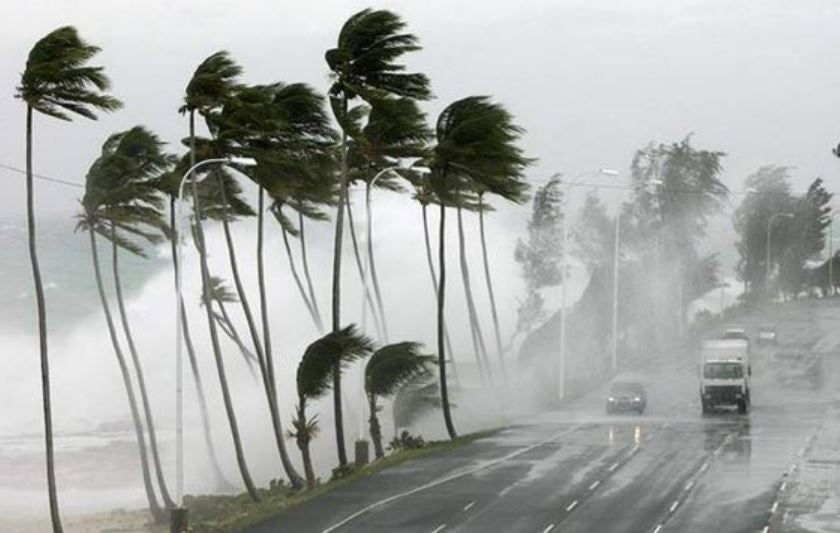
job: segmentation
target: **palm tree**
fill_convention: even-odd
[[[504,359],[504,350],[502,345],[498,314],[494,291],[491,276],[486,237],[484,218],[484,213],[490,209],[484,201],[484,196],[486,192],[483,188],[479,188],[478,193],[478,204],[477,209],[479,216],[480,239],[485,278],[490,304],[493,323],[496,347],[503,378],[506,382],[507,377]],[[519,176],[512,176],[510,185],[511,193],[505,197],[518,204],[522,203],[525,199],[525,186],[521,182]]]
[[[396,178],[405,172],[407,178],[411,177],[407,170],[397,169],[403,160],[420,158],[424,152],[430,133],[425,123],[425,116],[413,98],[369,97],[369,108],[364,126],[359,123],[353,128],[356,132],[349,149],[348,161],[351,182],[362,181],[365,186],[366,232],[366,264],[364,268],[358,253],[350,203],[348,203],[348,217],[357,265],[367,294],[367,273],[369,269],[377,306],[374,315],[378,314],[384,339],[388,343],[388,332],[386,316],[376,266],[373,242],[373,222],[371,204],[371,190],[373,186],[397,192],[404,190]],[[361,113],[358,120],[362,119]]]
[[[110,178],[120,180],[123,185],[131,185],[135,195],[119,198],[120,204],[103,205],[112,213],[101,217],[111,225],[112,256],[115,290],[121,322],[136,376],[146,424],[149,434],[149,444],[162,498],[168,509],[176,506],[170,496],[163,474],[157,442],[156,432],[143,371],[125,307],[119,268],[119,248],[123,246],[132,253],[146,257],[140,247],[127,247],[119,242],[121,238],[119,231],[136,236],[152,244],[160,242],[159,230],[163,226],[162,201],[153,178],[167,169],[171,160],[162,150],[163,144],[158,137],[139,125],[127,131],[113,135],[106,142],[103,153],[113,156],[123,168],[119,175]]]
[[[39,338],[48,495],[53,532],[62,532],[58,502],[53,449],[52,414],[45,300],[36,247],[36,236],[33,173],[33,112],[68,121],[75,115],[96,120],[96,111],[114,111],[121,106],[120,101],[106,94],[110,83],[102,68],[89,66],[88,62],[101,50],[87,43],[80,38],[75,28],[67,26],[56,29],[38,41],[30,51],[20,84],[16,90],[16,97],[26,102],[26,182],[28,244],[35,289]]]
[[[152,514],[158,520],[164,519],[165,515],[158,502],[151,478],[142,419],[139,411],[129,368],[122,350],[105,291],[102,279],[96,239],[97,234],[128,250],[142,254],[142,249],[132,238],[137,235],[144,237],[152,235],[135,226],[137,220],[148,217],[156,208],[153,189],[145,184],[123,179],[125,175],[137,170],[125,158],[108,152],[107,146],[114,136],[106,144],[105,152],[92,166],[87,176],[85,194],[82,200],[82,212],[78,217],[77,228],[89,233],[96,282],[108,329],[126,390],[139,449],[144,486]]]
[[[401,342],[384,346],[373,353],[365,368],[365,390],[369,404],[370,416],[369,420],[371,437],[373,441],[376,457],[380,458],[384,457],[381,428],[377,413],[382,408],[377,404],[378,399],[392,396],[402,387],[414,381],[420,376],[428,376],[430,372],[430,367],[437,362],[436,357],[432,355],[421,355],[419,352],[421,345],[415,342]]]
[[[373,344],[371,340],[357,332],[355,325],[350,325],[343,329],[329,333],[310,344],[307,348],[298,366],[296,378],[298,394],[297,414],[293,422],[294,431],[289,432],[290,438],[295,438],[302,455],[308,486],[313,489],[316,482],[309,449],[310,441],[318,433],[317,415],[310,418],[306,412],[307,402],[320,398],[329,392],[336,367],[341,367],[368,356],[373,351]]]
[[[241,72],[241,68],[232,61],[226,52],[217,52],[200,64],[187,86],[184,105],[180,110],[189,114],[190,144],[190,162],[193,166],[197,158],[195,128],[195,113],[199,112],[205,117],[225,102],[233,91],[235,79]],[[251,498],[257,501],[259,497],[250,475],[244,455],[236,417],[229,389],[214,316],[210,305],[204,305],[214,357],[240,474]],[[206,215],[202,213],[198,188],[192,179],[191,188],[195,212],[195,237],[200,259],[203,299],[207,302],[211,301],[210,287],[211,279],[208,265],[202,219]],[[221,190],[225,189],[225,178],[217,178],[222,184]]]
[[[523,131],[513,123],[512,117],[503,106],[493,103],[487,96],[471,96],[452,103],[440,114],[435,127],[436,144],[430,149],[428,161],[431,172],[430,185],[437,198],[440,208],[439,231],[439,282],[437,294],[437,330],[441,401],[446,427],[451,439],[457,436],[451,416],[445,367],[444,320],[446,266],[445,261],[445,217],[447,205],[460,204],[460,190],[472,182],[477,182],[489,190],[507,193],[511,178],[521,176],[529,161],[515,144]]]
[[[238,299],[235,293],[229,289],[222,278],[215,276],[211,276],[211,289],[210,293],[212,299],[210,305],[218,308],[218,312],[214,310],[213,312],[217,323],[224,333],[237,347],[242,355],[247,366],[253,377],[257,377],[254,368],[254,364],[259,362],[254,354],[245,344],[242,340],[228,312],[225,304],[230,303],[238,303]],[[202,298],[201,305],[208,305]]]
[[[415,199],[420,203],[422,216],[424,239],[427,263],[434,292],[436,305],[439,299],[438,292],[438,280],[434,266],[430,236],[428,218],[428,206],[434,199],[434,195],[430,189],[428,179],[422,178],[415,184]],[[454,382],[458,383],[457,367],[455,362],[453,350],[447,324],[444,322],[444,337],[446,350],[449,354],[449,359],[452,365],[453,376]]]
[[[318,181],[330,175],[332,158],[330,152],[335,136],[324,108],[323,98],[307,85],[275,83],[267,86],[241,87],[209,121],[219,143],[226,152],[256,157],[260,164],[245,173],[258,185],[258,211],[257,265],[262,321],[262,346],[240,281],[227,221],[222,219],[229,251],[234,280],[254,342],[258,360],[264,361],[263,375],[279,452],[286,472],[295,487],[303,487],[303,479],[295,471],[286,451],[276,394],[276,382],[271,345],[263,256],[265,193],[268,192],[275,203],[283,203],[295,192],[300,190],[299,181]]]
[[[335,333],[341,329],[340,294],[342,241],[344,218],[344,208],[347,202],[349,137],[353,130],[352,114],[349,108],[350,102],[359,97],[365,98],[392,95],[426,100],[430,95],[427,76],[419,73],[404,73],[405,66],[396,62],[405,54],[420,49],[417,36],[403,32],[405,24],[400,17],[390,11],[365,9],[350,17],[343,26],[339,34],[336,47],[326,51],[325,58],[333,76],[333,83],[329,92],[333,113],[342,131],[339,183],[339,196],[333,254],[332,303],[332,329]],[[333,376],[333,395],[338,459],[340,466],[346,466],[347,460],[344,438],[341,398],[341,380],[340,367],[336,366]]]

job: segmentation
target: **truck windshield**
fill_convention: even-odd
[[[709,379],[739,379],[743,378],[743,366],[739,363],[707,363],[704,367],[704,378]]]

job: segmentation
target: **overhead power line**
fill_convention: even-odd
[[[41,180],[77,188],[84,188],[84,185],[75,182],[33,173],[33,177]],[[9,171],[25,175],[26,171],[22,169],[8,165],[0,163],[0,168]]]

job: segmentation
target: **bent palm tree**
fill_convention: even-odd
[[[392,396],[402,387],[422,376],[428,376],[430,372],[430,367],[436,363],[435,355],[421,355],[419,351],[421,344],[414,342],[401,342],[384,346],[373,353],[365,368],[365,390],[369,404],[370,414],[369,422],[371,435],[377,459],[384,457],[382,442],[381,426],[377,413],[381,408],[378,404],[378,399]]]
[[[36,247],[35,206],[33,176],[33,113],[37,112],[69,122],[74,114],[96,120],[96,111],[114,111],[121,106],[120,101],[104,93],[109,89],[110,83],[102,68],[89,66],[88,62],[99,52],[100,48],[88,44],[79,37],[75,28],[67,26],[56,29],[38,41],[30,52],[15,96],[26,102],[26,187],[28,246],[35,288],[38,327],[45,437],[45,449],[49,506],[53,531],[62,532],[58,502],[53,449],[52,414],[45,300]]]
[[[212,55],[200,64],[187,86],[184,105],[180,110],[189,114],[190,163],[194,166],[196,159],[195,113],[198,112],[205,116],[222,105],[232,92],[236,80],[242,69],[232,61],[226,52],[219,52]],[[237,421],[228,384],[217,331],[215,318],[210,305],[204,305],[213,352],[238,466],[242,479],[251,498],[257,501],[259,498],[246,463]],[[202,213],[198,188],[192,179],[191,188],[195,213],[195,236],[200,260],[203,301],[211,301],[210,287],[211,277],[208,265],[202,219],[206,214]]]
[[[372,341],[357,332],[354,324],[335,332],[331,332],[315,341],[308,346],[298,366],[296,378],[298,394],[297,414],[293,422],[294,431],[289,431],[289,436],[295,439],[302,455],[308,487],[313,488],[316,483],[309,447],[311,441],[318,432],[317,415],[310,418],[306,412],[307,402],[323,397],[330,391],[333,375],[336,367],[342,367],[350,363],[368,356],[373,349]]]
[[[119,163],[110,167],[118,174],[109,179],[119,179],[122,185],[129,186],[133,196],[128,194],[120,195],[118,204],[112,203],[103,205],[107,211],[101,218],[111,225],[110,238],[112,245],[112,263],[119,314],[136,376],[146,424],[149,434],[149,444],[162,498],[168,509],[176,505],[169,494],[161,465],[154,420],[151,410],[144,374],[125,307],[118,260],[120,246],[137,255],[146,256],[139,247],[129,247],[120,241],[126,239],[117,232],[136,236],[152,244],[160,243],[159,230],[163,227],[162,202],[153,179],[168,167],[170,160],[162,151],[163,144],[158,137],[142,127],[137,127],[114,135],[106,142],[103,152],[113,157]]]
[[[151,511],[156,520],[162,520],[165,515],[158,502],[151,478],[142,419],[139,411],[129,368],[119,341],[102,280],[96,238],[97,233],[117,245],[141,254],[142,250],[131,238],[135,235],[147,235],[144,230],[135,228],[130,221],[135,217],[146,217],[154,208],[136,199],[149,193],[144,185],[121,180],[127,170],[125,159],[106,153],[93,164],[87,176],[85,193],[82,203],[83,212],[78,216],[77,228],[89,232],[94,270],[99,294],[109,332],[126,391],[139,449],[144,486]]]
[[[445,367],[444,318],[446,268],[445,259],[445,222],[446,206],[460,203],[460,191],[474,181],[480,183],[489,190],[508,192],[511,177],[521,176],[529,161],[515,144],[522,130],[513,123],[512,117],[504,107],[483,96],[472,96],[457,101],[447,106],[438,118],[435,130],[436,142],[429,152],[428,161],[431,172],[431,189],[435,194],[440,205],[439,236],[439,277],[437,315],[438,361],[439,367],[441,400],[446,428],[451,438],[457,436],[451,416]]]
[[[341,330],[340,296],[342,243],[345,205],[347,201],[349,136],[354,130],[349,105],[352,100],[377,95],[394,95],[426,100],[430,95],[427,76],[419,73],[404,73],[405,66],[396,62],[405,54],[420,49],[417,36],[403,32],[405,24],[400,17],[390,11],[365,9],[350,17],[343,26],[339,34],[336,47],[326,51],[325,58],[334,80],[329,92],[333,113],[342,131],[340,154],[339,194],[333,252],[332,301],[332,331]],[[338,365],[333,373],[333,392],[337,451],[340,467],[347,464],[344,436],[341,397],[341,374]]]

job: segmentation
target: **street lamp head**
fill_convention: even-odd
[[[248,167],[252,167],[257,165],[257,161],[253,158],[249,157],[232,156],[227,159],[227,163],[240,166]]]

